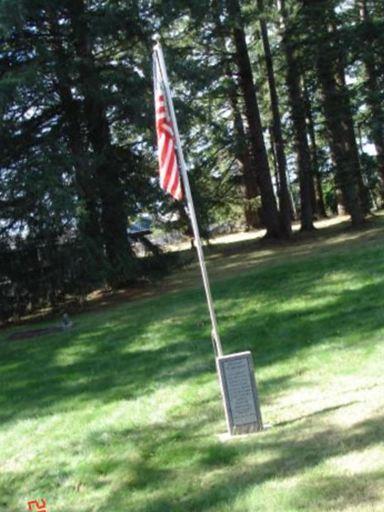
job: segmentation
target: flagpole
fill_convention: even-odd
[[[175,143],[182,178],[191,222],[203,281],[212,327],[211,334],[216,356],[222,356],[223,354],[217,323],[216,315],[213,302],[204,256],[193,200],[190,187],[188,175],[181,145],[179,132],[170,88],[163,54],[158,35],[154,37],[156,42],[154,48],[154,52],[157,57],[160,70],[163,80],[167,104],[173,127]]]

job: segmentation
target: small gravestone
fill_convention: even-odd
[[[256,385],[253,369],[251,352],[248,351],[224,356],[217,357],[217,364],[224,405],[228,429],[230,435],[244,434],[254,432],[261,431],[263,427]]]
[[[63,330],[67,330],[73,327],[73,323],[70,319],[68,314],[66,313],[64,313],[62,317],[61,327]]]

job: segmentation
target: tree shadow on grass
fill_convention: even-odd
[[[310,307],[305,304],[283,311],[265,307],[263,312],[256,311],[254,315],[249,312],[242,314],[233,314],[232,327],[227,327],[226,336],[228,340],[226,345],[229,351],[235,351],[241,341],[243,346],[252,350],[257,368],[283,361],[302,351],[326,341],[333,344],[335,348],[339,345],[348,355],[348,348],[354,348],[357,344],[343,341],[358,332],[361,344],[366,343],[372,335],[384,327],[384,316],[381,305],[377,299],[382,296],[384,278],[381,278],[356,290],[347,289],[334,294],[326,304]],[[289,302],[289,298],[285,299],[283,291],[281,301]]]
[[[235,504],[241,497],[245,499],[262,485],[272,481],[276,491],[277,482],[296,476],[304,478],[293,487],[278,489],[279,499],[301,510],[328,510],[337,505],[337,510],[343,510],[352,505],[358,506],[369,501],[375,504],[380,498],[380,492],[384,478],[384,470],[372,473],[359,471],[355,474],[335,468],[334,477],[309,472],[329,459],[366,449],[378,443],[384,434],[384,416],[380,415],[355,425],[349,430],[329,427],[300,439],[297,431],[281,429],[244,439],[239,442],[225,443],[213,442],[211,437],[195,435],[200,426],[192,421],[182,434],[175,436],[175,425],[158,425],[138,431],[126,430],[120,433],[120,443],[125,439],[133,440],[140,454],[139,461],[121,460],[117,462],[112,479],[115,483],[123,478],[121,485],[98,506],[97,511],[101,512],[110,508],[117,512],[130,509],[140,512],[202,512],[206,510],[259,510],[251,505],[247,509]],[[355,493],[350,486],[358,483]]]
[[[204,302],[196,306],[196,294],[186,294],[186,302],[178,306],[178,300],[159,309],[152,305],[149,316],[135,316],[136,309],[131,307],[130,316],[123,316],[125,309],[108,316],[104,325],[88,326],[92,336],[87,342],[87,331],[81,331],[71,339],[72,334],[45,340],[37,344],[22,342],[8,348],[8,357],[0,372],[2,383],[0,394],[1,407],[0,420],[4,422],[57,412],[68,407],[73,409],[75,398],[76,408],[89,401],[107,402],[134,399],[154,391],[160,386],[177,384],[204,375],[215,379],[214,363],[206,325],[200,325],[200,319],[205,309]],[[325,339],[330,340],[336,345],[356,330],[361,334],[362,342],[383,326],[383,315],[372,315],[372,310],[378,307],[377,299],[382,295],[383,277],[356,290],[342,290],[330,298],[326,304],[310,307],[304,305],[285,311],[275,311],[267,305],[252,314],[248,311],[235,313],[238,300],[257,302],[257,294],[252,297],[252,278],[236,280],[236,287],[244,287],[239,298],[232,298],[229,289],[221,290],[218,300],[225,304],[220,308],[226,324],[224,333],[226,353],[251,348],[256,362],[256,369],[286,360],[311,346],[317,345]],[[270,274],[261,273],[258,278],[263,280],[263,297],[280,297],[282,302],[288,303],[296,293],[307,293],[313,282],[313,268],[295,276],[302,283],[294,288],[295,277],[289,273],[286,278],[287,284],[282,291],[267,286]],[[142,348],[134,342],[155,326],[164,323],[162,336],[172,341],[155,348]],[[292,373],[289,379],[282,375],[283,383],[272,379],[259,382],[263,398],[268,398],[295,377]],[[61,364],[56,361],[63,348],[70,348],[78,343],[81,349],[74,356],[75,361]],[[358,267],[353,270],[357,278],[370,270]],[[81,342],[83,334],[86,341]],[[196,341],[197,335],[202,341]]]
[[[268,241],[260,239],[256,240],[248,240],[231,244],[216,244],[209,247],[207,251],[208,256],[207,260],[209,272],[212,277],[227,278],[229,273],[240,274],[245,271],[252,271],[255,267],[270,266],[278,266],[285,260],[304,260],[309,256],[325,257],[336,250],[345,251],[346,247],[355,250],[367,245],[372,242],[377,243],[383,231],[383,217],[368,222],[364,229],[354,230],[347,221],[309,233],[296,232],[290,241]],[[216,264],[216,259],[220,259],[220,266]],[[182,276],[179,282],[180,286],[182,282]]]
[[[370,505],[370,510],[380,511],[378,507],[382,505],[382,495],[381,491],[384,481],[384,470],[382,471],[368,471],[362,474],[325,477],[316,477],[305,483],[292,493],[287,500],[291,507],[295,507],[298,510],[304,510],[318,512],[331,510],[344,511],[349,506],[354,506],[357,511]]]
[[[82,317],[78,330],[32,342],[1,343],[2,363],[0,370],[0,421],[4,422],[52,413],[83,406],[87,402],[107,403],[116,400],[134,399],[152,392],[164,385],[176,385],[204,375],[212,379],[216,378],[205,305],[202,292],[189,291],[163,299],[152,299],[147,302],[122,306],[104,314],[97,323],[94,316]],[[222,335],[226,353],[251,348],[256,362],[256,369],[282,362],[308,348],[326,340],[347,349],[341,340],[358,330],[363,341],[383,326],[383,315],[371,313],[380,310],[379,303],[383,293],[384,262],[378,247],[365,252],[364,259],[345,253],[320,262],[312,260],[303,265],[296,262],[234,278],[215,286],[219,316],[223,326]],[[273,307],[274,302],[288,304],[298,296],[311,296],[330,268],[333,272],[346,271],[357,279],[368,280],[368,284],[358,289],[343,288],[337,292],[328,293],[329,299],[325,304],[293,306],[282,311]],[[292,373],[289,379],[282,375],[283,383],[276,377],[258,382],[264,399],[272,396],[281,387],[295,381]],[[74,350],[68,361],[60,362],[61,353]],[[160,342],[152,341],[150,336],[159,337]],[[372,279],[372,267],[376,275]]]
[[[327,413],[334,412],[343,408],[360,403],[356,401],[352,401],[334,406],[324,408],[315,412],[303,415],[299,417],[284,421],[279,422],[274,424],[273,428],[283,427],[298,422],[319,416]]]
[[[379,503],[384,477],[384,470],[362,471],[360,467],[355,474],[346,469],[327,470],[325,475],[319,472],[320,464],[341,456],[365,450],[378,444],[384,436],[384,414],[365,420],[348,429],[327,426],[314,433],[287,427],[279,428],[228,443],[222,443],[204,433],[210,426],[211,414],[199,415],[197,408],[184,423],[175,420],[131,429],[106,429],[90,432],[83,446],[86,454],[96,454],[95,458],[86,456],[81,465],[22,472],[4,471],[0,477],[1,503],[5,510],[18,510],[21,496],[33,490],[50,499],[51,507],[55,506],[56,487],[64,488],[71,492],[75,489],[80,501],[98,491],[103,497],[82,510],[123,512],[130,510],[137,512],[201,512],[213,510],[219,511],[253,512],[261,505],[259,496],[263,486],[273,482],[273,492],[278,504],[286,505],[288,510],[305,510],[309,511],[344,510],[351,506],[358,507],[369,502],[373,506]],[[294,486],[284,487],[284,479],[299,478]],[[325,408],[318,415],[330,413]],[[262,496],[269,496],[268,487]]]

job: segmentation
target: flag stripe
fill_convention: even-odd
[[[164,173],[164,188],[168,191],[166,192],[170,192],[170,183],[172,175],[174,171],[175,161],[175,155],[173,147],[170,144],[170,155],[169,160],[167,160],[164,164],[162,168],[162,172]]]
[[[163,91],[163,85],[160,79],[160,74],[155,71],[155,103],[156,125],[158,148],[159,174],[161,188],[176,199],[181,200],[183,196],[182,188],[175,146],[174,135],[172,124],[167,111],[165,99]],[[155,69],[157,69],[156,61],[155,63]]]

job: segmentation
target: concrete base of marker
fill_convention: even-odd
[[[216,360],[224,407],[229,436],[243,435],[263,431],[263,426],[256,383],[253,368],[251,352],[247,351],[223,356],[218,356]]]
[[[262,431],[260,430],[251,433],[231,435],[229,432],[225,432],[217,434],[217,438],[220,442],[224,443],[232,441],[239,441],[243,439],[249,439],[249,436],[260,434],[272,428],[272,424],[263,424],[263,428]]]

